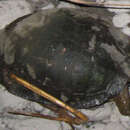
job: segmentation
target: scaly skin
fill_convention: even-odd
[[[128,87],[125,87],[123,91],[121,91],[121,92],[118,96],[114,98],[114,100],[119,109],[120,113],[122,113],[124,115],[130,115],[130,95],[128,89]]]

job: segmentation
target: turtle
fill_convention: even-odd
[[[120,112],[126,115],[130,115],[130,100],[128,86],[130,75],[130,60],[129,55],[130,49],[129,38],[112,25],[112,13],[102,10],[93,8],[85,9],[63,8],[61,9],[47,9],[43,11],[39,11],[20,18],[8,25],[5,29],[0,32],[1,39],[0,44],[0,68],[1,70],[0,81],[6,88],[9,92],[20,97],[43,104],[50,104],[52,103],[42,97],[13,81],[7,76],[10,72],[20,76],[27,81],[38,86],[40,88],[74,108],[79,109],[87,109],[99,106],[113,99],[114,99],[119,107]]]

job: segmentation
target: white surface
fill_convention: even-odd
[[[59,123],[55,121],[46,120],[44,119],[33,118],[31,119],[27,119],[26,121],[24,120],[19,122],[18,121],[16,125],[16,122],[13,127],[14,127],[15,130],[49,130],[53,129],[54,130],[58,130],[60,126],[60,123]]]
[[[5,26],[16,19],[25,15],[31,13],[31,6],[24,0],[7,0],[3,1],[0,1],[0,29],[4,28]]]
[[[129,36],[130,36],[130,27],[126,26],[124,28],[123,26],[122,32]]]
[[[118,14],[113,17],[113,23],[115,26],[120,28],[123,27],[127,26],[130,22],[130,15],[126,13],[121,13],[123,14]]]
[[[104,106],[102,106],[102,107],[95,110],[89,110],[85,111],[87,110],[85,109],[80,110],[85,114],[88,115],[89,119],[93,121],[93,120],[96,121],[103,120],[109,118],[111,114],[112,110],[112,108],[110,104],[104,104]]]
[[[121,122],[112,122],[108,124],[107,125],[103,130],[126,130],[120,123]],[[113,129],[113,128],[114,128],[115,129]]]
[[[12,108],[14,110],[20,109],[23,110],[29,111],[40,112],[45,114],[49,114],[52,113],[48,110],[42,107],[38,104],[31,102],[28,101],[15,96],[0,88],[0,130],[51,130],[49,129],[58,130],[69,130],[70,128],[67,124],[63,123],[62,124],[58,122],[54,121],[52,121],[36,118],[22,116],[7,114],[6,111]],[[84,125],[79,126],[77,127],[78,129],[76,130],[130,130],[130,117],[126,116],[122,116],[119,112],[118,109],[114,103],[108,103],[95,110],[80,110],[88,116],[90,120],[94,121],[96,122],[89,127],[89,128]],[[9,0],[5,1],[0,1],[0,29],[4,28],[5,26],[17,18],[30,13],[31,11],[30,5],[24,0]],[[123,32],[127,35],[130,35],[130,30],[128,26],[127,26],[129,22],[130,18],[130,16],[128,12],[130,12],[130,10],[129,9],[125,10],[116,9],[109,9],[109,11],[115,12],[115,16],[113,18],[113,24],[117,27],[121,28]],[[120,1],[112,0],[114,1],[107,0],[107,2],[112,3],[129,3],[130,5],[130,0],[124,1],[125,0]],[[45,8],[51,8],[54,6],[47,5],[49,6]],[[63,5],[59,5],[59,7],[63,7]]]
[[[130,36],[130,27],[126,26],[130,23],[130,16],[129,12],[130,14],[130,0],[104,0],[107,1],[103,3],[105,3],[108,4],[106,3],[112,4],[116,4],[129,5],[129,6],[117,6],[120,8],[129,8],[129,9],[115,9],[109,8],[107,9],[111,12],[114,12],[115,14],[115,16],[113,18],[113,22],[114,26],[121,28],[122,32],[127,35]]]
[[[38,112],[50,115],[51,111],[42,107],[38,104],[33,102],[28,101],[13,95],[9,93],[5,90],[4,89],[0,89],[0,127],[6,128],[5,130],[12,130],[10,129],[17,130],[49,130],[53,128],[53,130],[69,130],[70,128],[71,127],[64,123],[61,124],[60,122],[47,120],[33,117],[29,117],[17,115],[7,114],[7,111],[10,110],[18,110],[34,112]],[[122,116],[119,112],[118,109],[114,103],[107,103],[101,106],[101,107],[94,110],[84,110],[86,109],[81,110],[84,114],[88,116],[90,120],[94,121],[95,123],[89,127],[86,127],[86,125],[76,126],[78,129],[79,130],[130,130],[130,117],[126,116]]]

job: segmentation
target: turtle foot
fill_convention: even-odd
[[[119,95],[115,98],[114,99],[115,102],[118,107],[121,114],[129,116],[128,115],[130,116],[130,97],[128,89],[128,87],[123,88],[125,89],[119,94],[121,95]]]

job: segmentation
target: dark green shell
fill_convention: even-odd
[[[5,49],[4,56],[6,64],[6,69],[14,73],[28,81],[38,86],[42,89],[56,97],[64,101],[70,105],[77,108],[86,108],[94,106],[99,105],[107,101],[111,98],[119,94],[120,92],[125,86],[127,80],[127,76],[120,68],[119,63],[115,61],[109,52],[105,47],[114,47],[117,52],[121,55],[123,55],[121,50],[116,46],[122,44],[122,40],[117,40],[113,35],[110,30],[110,23],[96,17],[94,17],[85,12],[79,13],[78,14],[79,10],[59,9],[61,10],[45,11],[34,14],[18,23],[9,25],[5,30],[5,33],[8,37],[4,45],[11,46],[13,47],[10,49]],[[16,83],[9,85],[5,77],[3,79],[3,83],[10,92],[21,97],[41,103],[45,103],[47,101],[26,89],[17,85]]]

